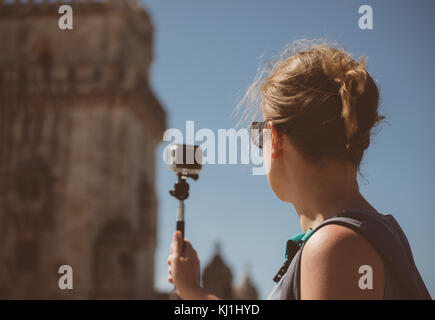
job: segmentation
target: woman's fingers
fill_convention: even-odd
[[[184,240],[184,251],[183,251],[185,255],[189,257],[190,256],[197,257],[197,253],[195,249],[193,247],[190,241],[188,240]]]
[[[182,235],[180,231],[176,231],[174,235],[173,246],[174,244],[174,252],[173,252],[175,256],[180,256],[182,252],[183,242]]]
[[[180,297],[182,296],[182,292],[187,293],[200,287],[200,264],[197,253],[194,249],[190,241],[183,239],[183,235],[180,231],[174,232],[173,240],[171,244],[170,254],[167,261],[168,265],[168,282],[174,284],[179,292]]]
[[[183,239],[182,235],[180,231],[176,231],[174,234],[173,241],[171,245],[170,254],[167,260],[169,277],[168,275],[168,281],[172,283],[174,282],[173,273],[173,268],[178,268],[177,265],[180,266],[180,265],[174,262],[184,263],[190,260],[195,261],[193,260],[198,260],[198,256],[196,251],[189,240]]]
[[[193,252],[196,256],[197,254],[196,250],[193,247],[190,241],[186,239],[183,239],[182,235],[180,231],[176,231],[174,234],[173,240],[171,244],[170,250],[170,254],[175,256],[179,256],[183,253],[189,254],[189,252]],[[185,247],[183,249],[183,242]]]

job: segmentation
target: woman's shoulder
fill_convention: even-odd
[[[330,224],[324,226],[313,233],[304,246],[301,259],[301,292],[302,298],[337,299],[375,299],[383,297],[385,278],[384,264],[381,257],[376,250],[365,237],[350,228],[335,224]],[[369,290],[362,288],[360,279],[367,274],[367,278]]]
[[[349,254],[355,255],[363,257],[379,256],[376,251],[376,250],[364,236],[350,228],[337,224],[328,224],[316,231],[312,235],[306,243],[304,247],[304,252],[307,254],[312,254],[321,257],[331,257],[329,256],[338,257],[349,258]],[[355,249],[359,249],[356,253]]]

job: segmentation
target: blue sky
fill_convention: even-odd
[[[435,1],[343,1],[211,0],[143,0],[150,13],[155,27],[155,55],[151,80],[152,86],[168,113],[168,127],[184,130],[186,120],[194,120],[196,130],[202,128],[232,128],[237,121],[230,114],[255,75],[261,54],[276,54],[288,43],[296,39],[325,37],[340,43],[349,51],[358,56],[365,54],[368,58],[368,69],[378,82],[381,94],[381,112],[387,116],[387,122],[373,139],[362,166],[361,192],[380,212],[394,214],[408,236],[417,265],[432,295],[435,296],[435,260],[433,248],[435,244],[435,206],[433,199],[435,193],[434,154],[435,86],[433,79],[435,72],[434,50]],[[274,285],[272,278],[283,262],[285,239],[301,231],[294,207],[280,201],[269,188],[266,176],[251,176],[251,168],[245,165],[207,165],[203,170],[198,181],[191,183],[191,196],[186,202],[186,234],[198,252],[203,267],[208,263],[213,254],[216,241],[221,241],[224,259],[233,270],[235,282],[240,282],[247,265],[262,298],[266,298]],[[159,202],[158,248],[156,258],[156,289],[167,290],[173,287],[167,283],[167,258],[172,235],[175,227],[177,201],[169,196],[168,191],[175,181],[175,174],[167,169],[162,159],[163,142],[157,153],[157,182]],[[358,8],[365,3],[373,7],[374,30],[359,30],[358,25]]]

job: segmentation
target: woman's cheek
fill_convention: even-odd
[[[284,174],[283,169],[280,165],[279,159],[273,159],[269,156],[268,161],[270,165],[270,169],[267,173],[268,181],[270,186],[272,190],[275,194],[280,200],[288,202],[287,196],[285,191],[286,179]]]

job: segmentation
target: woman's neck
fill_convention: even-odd
[[[313,206],[302,208],[295,206],[297,212],[299,216],[299,219],[302,231],[305,232],[309,229],[314,229],[326,219],[330,218],[338,214],[344,210],[353,208],[364,209],[375,211],[375,209],[365,200],[363,196],[359,194],[359,198],[355,196],[353,199],[348,198],[339,200],[346,200],[344,201],[336,201],[333,203],[326,203],[323,205],[317,206]]]
[[[302,231],[305,232],[309,229],[314,229],[324,220],[334,216],[346,209],[357,208],[362,209],[375,210],[359,191],[358,183],[355,176],[353,177],[333,176],[329,179],[323,177],[312,183],[304,183],[304,189],[299,189],[292,202],[299,216]]]

